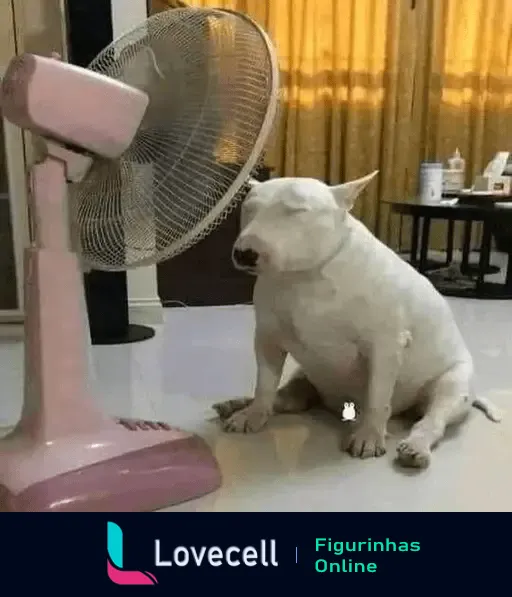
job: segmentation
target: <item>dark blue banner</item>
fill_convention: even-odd
[[[169,596],[179,590],[194,596],[199,591],[219,591],[223,595],[245,594],[264,589],[266,597],[283,592],[312,590],[328,591],[382,591],[385,587],[415,595],[436,594],[451,581],[459,592],[474,588],[478,582],[508,583],[508,530],[511,517],[507,514],[353,514],[348,512],[332,514],[208,514],[58,515],[0,515],[2,582],[6,591],[14,581],[17,591],[24,589],[77,590],[126,591],[128,586],[153,593],[164,590]]]

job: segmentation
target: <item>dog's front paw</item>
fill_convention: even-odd
[[[346,437],[343,442],[343,449],[348,452],[351,456],[356,457],[363,458],[380,457],[386,453],[385,440],[385,431],[381,431],[372,426],[361,425],[357,428]]]
[[[266,425],[271,413],[267,410],[260,407],[255,407],[253,402],[251,404],[242,410],[237,411],[228,418],[222,422],[223,428],[224,430],[229,432],[250,433],[258,432]]]
[[[253,402],[254,398],[235,398],[214,404],[211,408],[216,412],[222,422],[232,416],[236,412],[240,411],[247,407]]]

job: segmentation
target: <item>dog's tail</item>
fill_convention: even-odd
[[[487,418],[494,422],[500,422],[502,419],[502,414],[499,408],[495,405],[488,399],[484,397],[480,397],[474,396],[472,400],[472,406],[480,410],[485,414]]]

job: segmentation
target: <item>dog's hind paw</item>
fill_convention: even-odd
[[[408,438],[408,439],[403,440],[398,444],[397,451],[397,461],[402,467],[423,469],[429,467],[431,454],[430,450],[420,443]]]

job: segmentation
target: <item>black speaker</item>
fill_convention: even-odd
[[[92,344],[101,345],[121,344],[145,340],[153,337],[156,333],[152,327],[129,324],[127,281],[127,272],[114,272],[92,271],[84,275],[85,292]],[[67,7],[69,62],[84,67],[89,65],[99,52],[113,40],[111,4],[110,0],[68,0]]]

